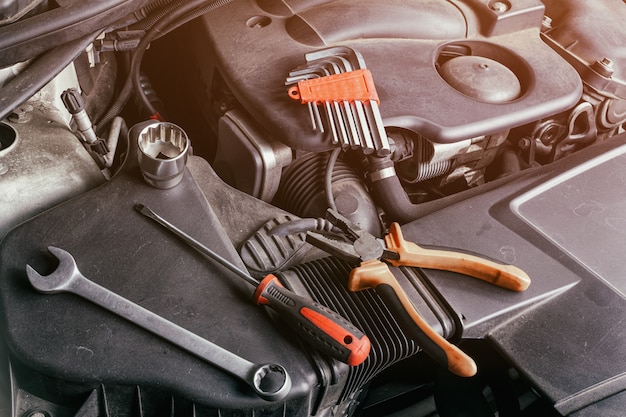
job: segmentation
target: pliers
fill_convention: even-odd
[[[311,231],[307,232],[307,242],[337,257],[357,266],[351,271],[348,281],[348,290],[355,292],[370,288],[374,288],[379,296],[384,300],[408,336],[412,337],[429,356],[455,374],[466,377],[475,375],[477,368],[474,360],[433,330],[417,311],[389,268],[389,266],[408,266],[453,271],[474,277],[513,291],[523,291],[530,285],[530,277],[522,270],[512,265],[500,264],[477,256],[445,250],[426,249],[404,239],[399,223],[393,223],[384,239],[379,239],[357,226],[335,211],[329,209],[326,214],[326,219],[342,232],[343,241]]]

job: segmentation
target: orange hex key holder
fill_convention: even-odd
[[[332,144],[339,145],[344,149],[360,149],[366,154],[375,153],[380,156],[390,154],[390,146],[379,109],[380,102],[371,72],[365,67],[355,69],[351,64],[347,65],[347,59],[327,57],[320,62],[314,61],[309,68],[293,71],[287,82],[291,84],[297,81],[297,85],[291,86],[288,91],[289,97],[308,105],[313,130],[321,132],[330,131]],[[323,109],[326,116],[323,121],[318,106]]]
[[[420,315],[384,261],[394,266],[408,266],[453,271],[474,277],[513,291],[524,291],[530,285],[530,279],[524,271],[514,266],[501,264],[476,256],[451,251],[426,249],[404,239],[399,224],[394,223],[385,237],[384,242],[358,227],[342,216],[332,210],[327,210],[327,219],[345,234],[352,243],[336,240],[314,232],[307,232],[307,241],[318,248],[358,266],[352,270],[348,282],[348,290],[357,291],[373,288],[386,303],[409,337],[413,338],[428,355],[451,372],[464,377],[470,377],[476,374],[477,368],[474,360],[437,333]]]
[[[353,71],[335,74],[324,77],[316,78],[300,81],[297,86],[292,86],[288,92],[289,96],[293,99],[300,100],[302,104],[311,103],[320,104],[331,101],[349,101],[347,102],[359,101],[363,102],[373,100],[379,105],[379,98],[377,94],[371,72],[367,69],[358,69]]]

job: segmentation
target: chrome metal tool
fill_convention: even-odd
[[[41,293],[48,294],[67,292],[78,295],[116,314],[212,364],[217,367],[241,379],[247,384],[262,398],[269,401],[280,401],[290,392],[291,380],[285,368],[278,364],[259,364],[253,363],[134,303],[86,278],[79,270],[75,260],[69,252],[50,245],[47,250],[59,260],[59,266],[50,274],[44,277],[29,265],[26,266],[26,272],[31,285]]]
[[[312,346],[334,358],[352,366],[357,366],[367,359],[371,348],[370,339],[350,322],[335,312],[309,298],[301,296],[284,287],[274,274],[268,274],[261,280],[257,280],[248,273],[242,270],[165,219],[147,207],[141,204],[136,204],[135,209],[140,213],[161,225],[200,253],[219,263],[230,271],[256,288],[253,299],[256,304],[267,306],[277,312],[293,330]]]
[[[379,107],[379,101],[371,74],[366,67],[364,59],[358,51],[344,46],[337,46],[305,54],[306,64],[290,72],[286,80],[286,85],[290,85],[289,96],[308,106],[313,130],[325,132],[324,123],[325,121],[332,136],[332,143],[345,149],[360,149],[364,154],[389,155],[390,145],[385,130]],[[325,118],[320,116],[320,107],[324,110]]]

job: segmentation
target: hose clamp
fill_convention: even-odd
[[[369,174],[369,178],[372,183],[383,180],[387,178],[393,177],[397,176],[396,175],[395,167],[391,166],[376,171]]]

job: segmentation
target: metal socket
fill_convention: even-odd
[[[167,122],[158,122],[145,127],[138,135],[138,160],[143,177],[147,183],[156,188],[167,189],[174,187],[182,180],[187,160],[190,142],[184,130],[175,124]]]

